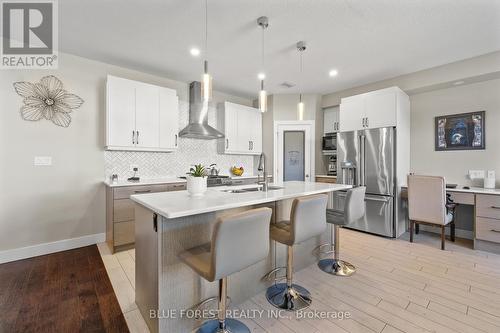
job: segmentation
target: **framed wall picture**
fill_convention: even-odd
[[[485,110],[476,112],[448,115],[435,117],[435,151],[461,150],[478,150],[485,149]]]

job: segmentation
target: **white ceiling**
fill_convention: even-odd
[[[262,0],[258,1],[240,0],[209,0],[209,67],[216,89],[247,97],[254,97],[259,87],[257,74],[261,66],[261,31],[255,20],[263,14],[269,17],[270,25],[266,32],[266,86],[270,93],[297,93],[300,86],[305,93],[328,93],[500,50],[500,0]],[[195,59],[188,52],[192,46],[204,47],[204,0],[64,0],[59,2],[59,18],[60,50],[66,52],[187,82],[200,79],[203,55]],[[294,44],[300,40],[306,41],[308,47],[304,54],[304,69],[302,84],[289,89],[279,87],[283,81],[299,84],[299,57]],[[338,69],[339,75],[333,79],[328,76],[329,69]]]

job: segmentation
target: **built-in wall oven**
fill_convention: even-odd
[[[322,150],[324,155],[336,155],[337,149],[337,134],[335,133],[328,133],[323,136],[322,146]]]

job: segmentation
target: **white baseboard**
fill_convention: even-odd
[[[472,240],[473,238],[473,232],[469,230],[460,229],[456,228],[455,231],[455,236],[459,238],[468,239]],[[434,227],[420,224],[422,225],[419,226],[420,230],[435,233],[440,234],[441,230],[439,227]],[[449,233],[449,227],[447,227],[446,230],[446,234],[448,237]]]
[[[100,243],[105,241],[105,233],[96,234],[88,235],[76,238],[62,240],[53,242],[45,243],[19,248],[1,251],[0,252],[0,264],[13,261],[34,257],[48,254],[72,249]]]

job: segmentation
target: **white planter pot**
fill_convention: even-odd
[[[199,177],[187,176],[187,189],[190,195],[193,196],[200,196],[204,194],[206,192],[207,188],[207,177]]]

